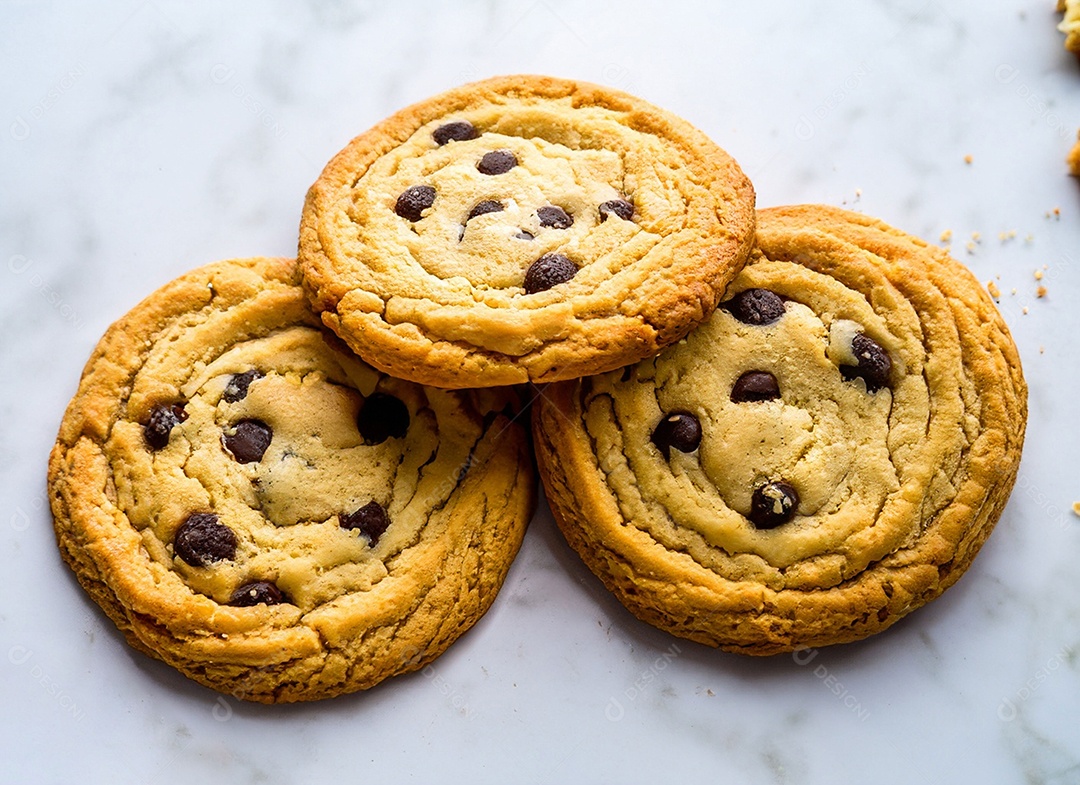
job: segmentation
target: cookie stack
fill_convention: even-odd
[[[937,596],[962,574],[999,517],[1014,481],[1024,434],[1026,391],[1015,347],[1000,316],[971,274],[944,252],[865,216],[817,205],[755,211],[753,187],[731,157],[690,124],[637,98],[590,84],[540,77],[505,77],[462,87],[403,110],[355,139],[330,162],[309,192],[301,220],[298,259],[238,259],[198,269],[157,291],[112,327],[93,352],[49,462],[51,498],[60,549],[82,584],[136,647],[216,690],[259,702],[310,700],[363,689],[432,661],[487,610],[505,577],[533,510],[536,480],[529,437],[556,522],[585,563],[637,617],[682,637],[752,655],[862,639]]]

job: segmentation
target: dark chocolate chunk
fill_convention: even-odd
[[[687,412],[676,411],[668,414],[663,418],[653,431],[651,439],[653,444],[661,451],[665,458],[669,458],[671,448],[687,453],[692,452],[698,448],[702,437],[702,430],[698,419],[693,415]]]
[[[780,296],[769,290],[757,288],[753,288],[742,291],[721,305],[739,321],[748,324],[758,326],[766,325],[776,321],[785,314],[785,305]]]
[[[237,541],[234,533],[230,528],[220,523],[215,513],[192,513],[176,531],[173,539],[174,553],[191,566],[202,567],[214,562],[231,559],[235,556]]]
[[[373,547],[390,524],[390,519],[386,510],[377,501],[371,501],[352,513],[339,516],[339,523],[341,527],[349,530],[358,529],[369,541]]]
[[[601,222],[603,222],[612,214],[623,220],[628,221],[632,219],[634,211],[634,207],[632,203],[626,200],[620,199],[608,201],[600,204],[598,208]]]
[[[168,444],[172,428],[186,420],[188,416],[182,404],[160,404],[153,407],[148,420],[144,427],[144,439],[152,450],[161,450]]]
[[[852,351],[858,362],[858,366],[840,365],[840,371],[844,379],[850,381],[856,378],[863,378],[868,393],[873,393],[881,388],[889,385],[889,379],[892,366],[891,358],[881,345],[863,333],[857,333],[852,340]]]
[[[548,227],[558,229],[568,229],[573,223],[573,218],[561,208],[557,206],[546,206],[538,209],[537,213],[542,227]]]
[[[474,126],[469,121],[455,121],[445,124],[437,128],[433,133],[433,139],[440,146],[444,145],[451,141],[463,141],[477,138],[478,133]]]
[[[774,375],[768,372],[760,371],[750,371],[741,375],[733,386],[731,393],[731,400],[736,403],[766,401],[780,398],[780,392],[778,383]]]
[[[791,520],[794,516],[799,502],[799,497],[794,487],[785,481],[779,480],[764,484],[756,489],[752,496],[749,518],[757,529],[769,529],[774,528]]]
[[[255,581],[238,587],[232,594],[229,602],[231,606],[249,607],[261,604],[270,605],[275,605],[283,602],[284,596],[280,589],[273,583],[265,581]]]
[[[233,428],[231,433],[227,432],[223,434],[222,441],[225,448],[239,463],[250,463],[260,461],[272,441],[273,433],[272,428],[262,421],[253,419],[239,421]]]
[[[499,212],[504,210],[504,206],[500,202],[492,200],[486,200],[478,203],[470,212],[466,220],[470,220],[478,216],[494,212]]]
[[[520,230],[515,236],[516,239],[527,240],[533,240],[535,235],[525,230]]]
[[[433,205],[436,195],[435,189],[428,185],[416,185],[405,190],[398,198],[395,205],[395,213],[408,220],[413,222],[421,220],[423,211],[429,208]]]
[[[483,174],[488,175],[498,175],[508,172],[519,163],[513,153],[507,150],[496,150],[485,154],[477,165],[477,169]]]
[[[239,374],[235,374],[231,377],[224,390],[222,397],[225,402],[230,403],[234,403],[241,400],[247,396],[250,384],[255,380],[264,377],[263,373],[255,369],[252,369]]]
[[[365,442],[370,445],[380,444],[390,438],[401,438],[406,434],[410,421],[409,411],[405,404],[397,397],[377,391],[367,398],[361,407],[357,420],[358,429]]]
[[[565,256],[555,253],[550,253],[542,256],[530,265],[526,272],[523,284],[526,294],[532,294],[547,290],[557,285],[571,280],[576,274],[578,270],[577,266]]]

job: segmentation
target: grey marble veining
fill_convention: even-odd
[[[467,782],[966,782],[1064,785],[1080,781],[1080,583],[1076,575],[1080,522],[1069,507],[1080,498],[1080,419],[1074,399],[1079,382],[1080,186],[1065,174],[1063,159],[1080,125],[1080,66],[1063,48],[1050,1],[743,4],[478,0],[453,4],[368,2],[192,4],[151,0],[85,4],[68,2],[11,2],[1,6],[0,227],[0,443],[4,501],[0,522],[0,690],[5,699],[0,779],[23,782],[207,781],[286,783],[342,779]],[[621,87],[671,109],[700,126],[738,159],[755,184],[760,206],[815,200],[861,210],[935,242],[950,229],[952,251],[983,281],[995,280],[1031,386],[1028,441],[1017,487],[1002,520],[968,574],[949,592],[887,633],[860,643],[760,661],[722,654],[642,626],[609,596],[566,546],[542,505],[500,598],[480,624],[430,667],[362,694],[312,705],[261,708],[210,692],[131,650],[81,591],[57,555],[45,500],[44,467],[60,418],[88,354],[107,325],[155,288],[191,267],[230,256],[292,254],[303,195],[327,159],[352,137],[394,110],[463,81],[518,71],[570,76]]]

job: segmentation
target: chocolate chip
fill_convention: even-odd
[[[259,420],[252,419],[239,421],[233,428],[231,433],[226,431],[222,436],[222,441],[225,448],[239,463],[250,463],[260,461],[272,441],[273,431],[270,426]]]
[[[357,529],[367,538],[373,547],[390,524],[390,519],[385,509],[377,501],[372,501],[354,512],[339,516],[339,523],[342,528],[350,530]]]
[[[444,145],[451,141],[463,141],[477,138],[478,133],[474,126],[469,121],[454,121],[443,125],[437,128],[433,133],[433,139],[440,146]]]
[[[149,419],[144,426],[144,439],[152,450],[161,450],[168,444],[172,428],[186,420],[188,416],[182,404],[159,404],[152,408]]]
[[[612,214],[623,220],[628,221],[632,219],[634,211],[634,205],[627,200],[617,199],[601,203],[598,208],[601,222],[603,222]]]
[[[513,153],[507,150],[496,150],[485,154],[477,165],[477,169],[483,174],[488,175],[497,175],[505,173],[517,166],[518,162]]]
[[[390,438],[401,438],[406,434],[410,421],[409,411],[405,404],[396,397],[388,394],[376,392],[367,398],[361,407],[357,420],[358,430],[368,445],[380,444]]]
[[[561,208],[557,206],[546,206],[538,209],[537,213],[542,227],[547,227],[559,229],[568,229],[573,223],[573,218]]]
[[[790,521],[795,514],[799,501],[799,496],[793,486],[782,480],[767,483],[757,488],[752,495],[749,518],[757,529],[771,529]]]
[[[572,279],[578,270],[577,266],[565,256],[555,253],[550,253],[542,256],[530,265],[526,272],[523,284],[526,294],[532,294],[547,290],[559,284],[564,283]]]
[[[858,366],[844,365],[840,366],[840,371],[844,379],[850,381],[856,378],[863,378],[868,393],[873,393],[883,387],[888,386],[892,363],[889,355],[880,344],[862,333],[857,333],[852,340],[852,351],[858,362]]]
[[[231,377],[224,390],[222,397],[225,402],[234,403],[241,400],[247,396],[250,384],[255,380],[263,377],[265,375],[260,371],[253,369],[240,374],[236,374]]]
[[[237,587],[232,594],[229,602],[231,606],[249,607],[261,604],[270,605],[275,605],[283,602],[284,596],[280,589],[273,583],[265,581],[256,581]]]
[[[674,448],[680,452],[689,453],[697,449],[703,436],[699,420],[693,415],[686,412],[677,411],[670,413],[663,418],[653,431],[651,439],[653,444],[659,449],[666,459],[670,457],[670,449]]]
[[[736,403],[766,401],[780,398],[780,393],[778,383],[774,375],[768,372],[760,371],[750,371],[741,375],[733,386],[731,393],[731,400]]]
[[[785,308],[784,301],[775,293],[766,289],[754,288],[742,291],[721,305],[739,321],[748,324],[758,326],[766,325],[776,321],[785,314]]]
[[[478,203],[470,212],[466,220],[470,220],[478,216],[494,212],[499,212],[504,210],[504,206],[500,202],[492,200],[486,200]]]
[[[534,235],[529,232],[524,230],[520,230],[515,236],[516,239],[527,240],[534,240]]]
[[[174,553],[191,566],[201,567],[217,561],[232,559],[235,555],[237,544],[235,535],[230,528],[220,523],[215,513],[195,513],[190,515],[176,531],[173,539]]]
[[[408,220],[413,222],[421,220],[423,211],[429,208],[433,205],[436,195],[435,189],[427,185],[416,185],[405,190],[398,198],[395,205],[395,213]]]

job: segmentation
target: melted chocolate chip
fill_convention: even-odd
[[[405,404],[396,397],[388,394],[376,392],[365,400],[357,418],[358,429],[365,442],[370,445],[380,444],[390,438],[401,438],[406,434],[410,421],[409,411]]]
[[[250,384],[255,380],[264,377],[263,372],[254,369],[238,374],[232,375],[224,390],[222,397],[225,402],[230,403],[234,403],[241,400],[247,396]]]
[[[466,220],[470,220],[478,216],[494,212],[499,212],[504,210],[504,206],[500,202],[492,200],[486,200],[478,203],[470,212]]]
[[[693,414],[677,411],[670,413],[663,418],[653,431],[651,439],[653,444],[659,449],[666,459],[670,457],[670,448],[686,453],[692,452],[698,448],[702,437],[702,430],[698,420]]]
[[[149,447],[156,451],[162,449],[168,444],[172,428],[186,420],[188,416],[182,404],[160,404],[153,407],[148,420],[144,427],[144,438]]]
[[[524,230],[520,230],[515,236],[516,239],[527,240],[534,240],[534,235],[529,232]]]
[[[780,392],[778,383],[774,375],[768,372],[760,371],[750,371],[741,375],[733,386],[731,393],[731,400],[736,403],[766,401],[780,398]]]
[[[620,199],[608,201],[600,204],[598,208],[601,222],[604,222],[610,215],[614,215],[620,219],[628,221],[632,219],[634,211],[634,205],[626,200]]]
[[[233,428],[231,433],[224,433],[222,437],[223,444],[227,451],[240,463],[250,463],[260,461],[272,441],[273,431],[270,426],[259,420],[252,419],[239,421]]]
[[[451,141],[463,141],[477,138],[478,133],[474,126],[469,121],[454,121],[443,125],[437,128],[433,133],[433,139],[440,146],[444,145]]]
[[[548,227],[558,229],[568,229],[573,223],[573,218],[561,208],[557,206],[546,206],[538,209],[537,213],[542,227]]]
[[[497,175],[505,173],[517,166],[518,162],[514,154],[507,150],[496,150],[485,154],[477,165],[477,169],[483,174],[488,175]]]
[[[756,326],[763,326],[776,321],[785,314],[785,306],[783,300],[775,293],[765,289],[753,288],[742,291],[726,302],[721,305],[737,319],[744,323]]]
[[[852,352],[857,359],[858,366],[844,365],[840,366],[840,371],[844,379],[850,381],[856,378],[863,378],[868,393],[874,393],[879,389],[888,385],[892,365],[891,358],[881,345],[861,332],[857,333],[852,340]]]
[[[576,274],[578,270],[577,266],[565,256],[555,253],[550,253],[542,256],[530,265],[526,272],[523,284],[526,294],[533,294],[547,290],[557,285],[571,280]]]
[[[423,211],[431,207],[436,197],[436,192],[433,187],[426,185],[416,185],[405,190],[398,198],[395,205],[396,214],[412,222],[421,220]]]
[[[373,547],[391,523],[387,512],[378,502],[372,501],[354,512],[339,516],[339,523],[341,527],[349,530],[358,529],[369,541]]]
[[[791,520],[794,516],[799,502],[799,497],[794,487],[782,480],[767,483],[757,488],[752,495],[749,518],[757,529],[769,529],[774,528]]]
[[[202,567],[214,562],[231,559],[235,556],[237,541],[232,530],[218,521],[218,515],[211,513],[195,513],[190,515],[176,531],[173,539],[174,553],[191,566]]]
[[[249,607],[261,604],[270,605],[275,605],[283,602],[284,596],[280,589],[273,583],[265,581],[256,581],[237,587],[232,594],[229,602],[231,606]]]

